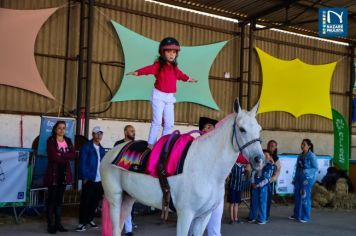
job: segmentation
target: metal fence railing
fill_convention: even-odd
[[[245,204],[249,209],[250,207],[251,191],[251,181],[247,178],[242,181],[241,199],[241,202]]]

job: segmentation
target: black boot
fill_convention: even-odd
[[[53,207],[49,206],[47,206],[47,232],[50,234],[56,234],[57,230],[57,228],[54,223],[53,220],[54,211],[53,213]]]
[[[60,232],[68,232],[68,230],[64,228],[61,222],[61,207],[56,207],[55,216],[55,222],[56,230],[58,230]]]
[[[56,229],[60,232],[67,232],[69,231],[62,226],[64,225],[59,224],[57,226],[56,224]]]
[[[48,233],[51,234],[56,234],[57,230],[57,227],[54,225],[48,225],[47,230]]]

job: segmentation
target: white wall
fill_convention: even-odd
[[[124,137],[123,130],[125,125],[130,124],[134,126],[136,130],[136,139],[147,139],[150,125],[150,123],[136,122],[128,122],[112,120],[91,119],[89,125],[90,134],[93,126],[100,126],[104,130],[104,134],[102,144],[105,147],[112,147],[116,141]],[[0,114],[0,128],[2,135],[0,135],[0,146],[19,147],[21,146],[20,123],[21,119],[21,115]],[[30,148],[34,139],[39,135],[40,129],[40,116],[33,116],[25,115],[22,117],[23,123],[23,147]],[[198,128],[193,126],[185,126],[182,125],[174,127],[182,132],[186,132]]]
[[[20,132],[20,127],[21,115],[16,115],[0,114],[0,129],[2,134],[0,138],[0,146],[21,147]],[[40,116],[23,116],[23,147],[30,148],[35,137],[39,135],[40,125]]]
[[[278,153],[301,153],[301,143],[304,138],[309,138],[314,145],[314,152],[319,155],[333,155],[333,134],[310,133],[300,132],[271,131],[263,131],[262,133],[263,141],[262,145],[266,148],[268,140],[272,139],[276,140],[278,144]]]
[[[321,155],[333,155],[333,135],[330,134],[294,132],[278,131],[263,131],[262,133],[263,147],[265,147],[268,140],[273,139],[278,142],[279,153],[300,153],[300,145],[303,138],[310,138],[314,144],[315,153]],[[147,139],[150,125],[150,123],[136,122],[128,122],[124,121],[92,119],[90,122],[90,131],[94,126],[98,125],[102,127],[104,131],[102,146],[110,148],[118,140],[123,138],[123,129],[125,125],[130,124],[134,126],[136,130],[136,139]],[[19,115],[0,114],[0,128],[1,132],[0,139],[0,146],[20,147],[20,124],[21,116]],[[40,125],[40,116],[31,116],[25,115],[23,118],[23,139],[24,147],[30,148],[33,140],[39,135]],[[179,125],[174,128],[178,129],[182,132],[186,132],[198,128],[197,126],[187,126]],[[356,159],[356,149],[354,149],[352,153],[352,159]],[[353,143],[356,143],[356,135],[353,138]]]

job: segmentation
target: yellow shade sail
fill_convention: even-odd
[[[330,98],[330,85],[333,73],[337,62],[321,65],[313,65],[307,64],[298,59],[287,61],[276,58],[266,53],[260,49],[256,48],[262,66],[263,82],[258,113],[277,111],[282,111],[287,112],[298,118],[305,114],[313,114],[322,116],[332,120],[332,114]]]

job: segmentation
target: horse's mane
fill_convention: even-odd
[[[196,138],[195,141],[200,141],[201,139],[201,141],[206,139],[215,134],[218,130],[217,128],[221,127],[223,124],[233,116],[236,114],[234,113],[232,113],[230,114],[218,122],[215,126],[215,128],[207,133]]]
[[[217,123],[215,126],[215,128],[220,128],[218,127],[222,126],[222,124],[226,122],[226,120],[230,119],[231,116],[235,115],[235,113],[231,113]]]

